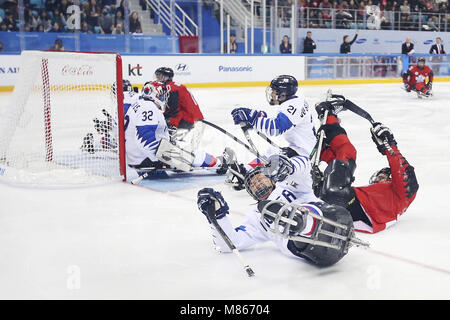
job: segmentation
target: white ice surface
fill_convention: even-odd
[[[415,168],[420,187],[415,201],[394,227],[374,235],[359,234],[360,238],[371,242],[371,250],[352,248],[345,258],[331,268],[319,269],[301,261],[283,256],[272,244],[264,244],[242,252],[256,273],[256,278],[247,278],[234,254],[220,254],[213,250],[208,222],[196,208],[196,188],[173,192],[161,192],[121,183],[98,187],[57,190],[21,188],[0,184],[0,299],[22,298],[41,299],[330,299],[450,299],[450,126],[448,122],[450,111],[450,83],[435,83],[433,100],[420,100],[401,91],[399,84],[350,85],[333,87],[333,91],[344,95],[367,110],[375,119],[388,125],[394,133],[403,154]],[[232,126],[230,112],[236,104],[252,107],[266,106],[264,88],[232,88],[228,89],[196,89],[192,91],[202,108],[205,118],[229,129],[244,139],[238,128]],[[355,186],[366,184],[371,174],[388,163],[377,151],[370,137],[369,122],[348,112],[342,114],[342,123],[358,152]],[[222,191],[231,208],[230,218],[237,226],[253,203],[245,191],[235,192],[220,184],[213,186]],[[221,152],[225,145],[235,146],[231,140],[207,127],[201,147],[215,154]],[[323,98],[328,86],[305,86],[300,89],[311,105]],[[252,156],[237,148],[239,160],[250,160]],[[9,95],[1,95],[0,107],[8,102]]]

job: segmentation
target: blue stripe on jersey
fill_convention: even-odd
[[[264,117],[260,117],[256,123],[256,129],[264,132],[268,135],[272,136],[276,136],[282,134],[293,126],[293,124],[286,115],[280,112],[275,119]]]
[[[136,127],[137,133],[138,138],[143,142],[144,142],[144,147],[156,141],[156,137],[155,135],[158,125],[145,125],[143,126],[138,126]]]
[[[240,226],[235,228],[235,231],[238,232],[240,230],[245,232],[246,231],[246,227],[243,225]]]
[[[125,104],[124,105],[124,114],[127,114],[128,109],[131,107],[131,104],[127,104],[129,103]]]

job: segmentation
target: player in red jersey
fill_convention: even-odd
[[[316,195],[328,203],[340,205],[346,208],[352,216],[356,231],[371,233],[376,233],[388,227],[396,222],[399,215],[403,214],[415,198],[419,186],[413,168],[400,152],[393,135],[389,129],[380,123],[374,123],[371,129],[372,138],[381,154],[387,157],[390,166],[377,171],[371,178],[368,186],[354,187],[350,186],[354,180],[353,174],[356,167],[356,150],[349,140],[345,131],[340,125],[337,114],[340,110],[325,102],[315,106],[320,118],[326,109],[330,111],[326,123],[322,128],[325,132],[324,147],[320,159],[328,164],[320,180],[318,173],[313,171],[313,177]]]
[[[428,97],[432,95],[433,72],[430,67],[425,65],[425,58],[422,57],[417,60],[417,65],[411,66],[403,75],[403,81],[406,91],[409,92],[414,91],[418,93],[419,97],[423,96]],[[427,78],[429,80],[426,82]]]
[[[184,85],[177,83],[173,81],[174,73],[172,69],[167,67],[160,67],[155,72],[156,82],[155,80],[154,85],[163,85],[169,94],[168,103],[168,107],[165,112],[166,120],[167,118],[168,125],[181,129],[186,129],[190,130],[194,127],[194,123],[198,120],[202,120],[203,116],[199,106],[190,92]]]

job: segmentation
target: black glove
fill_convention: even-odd
[[[328,110],[328,113],[336,116],[339,112],[345,110],[343,106],[346,100],[342,99],[336,99],[334,100],[328,101],[324,101],[316,104],[315,107],[316,111],[318,115],[319,119],[322,119],[326,110]]]
[[[197,204],[199,209],[207,218],[210,224],[212,219],[222,219],[225,215],[229,213],[229,209],[228,205],[224,199],[220,192],[218,192],[211,188],[204,188],[199,191],[197,197]],[[216,209],[216,201],[219,205],[220,208]]]
[[[432,88],[432,83],[433,82],[429,81],[426,86],[427,86],[428,90],[431,90]]]
[[[317,166],[313,166],[311,170],[311,175],[313,183],[312,187],[313,187],[314,194],[318,197],[320,196],[320,190],[321,190],[324,178],[324,176],[323,174]]]
[[[386,150],[387,146],[386,143],[390,146],[396,146],[397,144],[392,133],[389,128],[383,125],[382,123],[376,122],[377,123],[373,123],[373,127],[371,128],[370,129],[372,135],[372,139],[376,145],[380,153],[384,154]]]

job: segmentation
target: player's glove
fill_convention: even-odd
[[[408,92],[412,91],[411,90],[411,85],[409,83],[405,82],[404,85],[405,90]]]
[[[204,188],[198,191],[197,198],[197,204],[199,209],[207,218],[210,224],[213,219],[222,219],[225,215],[229,213],[229,207],[227,203],[224,199],[220,192],[218,192],[211,188]],[[219,204],[218,209],[216,209],[216,202]]]
[[[320,190],[321,190],[324,178],[324,176],[322,172],[320,170],[318,166],[313,166],[311,170],[311,175],[313,183],[312,187],[313,187],[314,194],[318,197],[320,196]]]
[[[267,116],[267,114],[266,113],[262,111],[258,111],[247,108],[234,108],[231,113],[233,118],[233,120],[235,125],[240,125],[241,123],[245,123],[247,127],[251,128],[255,125],[256,121],[257,118],[261,116]]]
[[[290,175],[294,172],[295,168],[291,162],[286,156],[282,155],[272,155],[268,158],[268,162],[265,166],[265,170],[264,173],[273,180],[279,182],[283,181]]]
[[[324,101],[316,104],[315,107],[319,119],[323,119],[324,114],[327,109],[329,113],[336,116],[340,111],[346,110],[344,106],[345,100],[339,99],[334,99],[336,100],[328,101]]]
[[[433,82],[429,81],[426,86],[427,87],[430,92],[432,88],[432,83]]]
[[[395,140],[393,135],[389,128],[388,128],[381,123],[378,122],[373,124],[373,126],[370,130],[372,135],[372,139],[376,145],[378,150],[382,154],[384,154],[387,148],[386,142],[389,146],[396,146],[397,144],[396,140]]]

